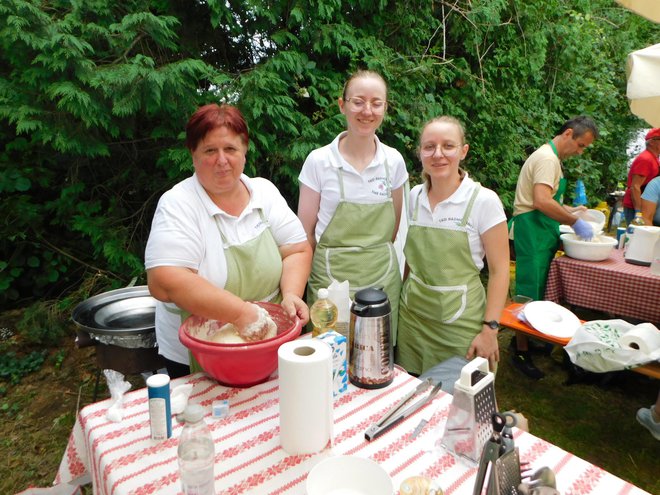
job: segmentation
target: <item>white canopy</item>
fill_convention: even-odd
[[[644,17],[657,23],[660,23],[660,0],[617,0],[618,3]]]
[[[627,60],[627,96],[630,102],[631,112],[644,120],[654,127],[660,127],[660,43],[652,46],[629,53]],[[660,0],[655,0],[660,4]]]

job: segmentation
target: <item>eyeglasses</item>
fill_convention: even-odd
[[[460,146],[452,143],[435,144],[437,143],[426,143],[421,148],[421,155],[424,157],[429,157],[433,156],[439,147],[442,155],[448,158],[453,157],[458,154]]]
[[[360,112],[369,107],[374,114],[383,114],[388,103],[384,100],[375,99],[369,102],[361,98],[355,97],[350,97],[345,100],[349,105],[352,111]]]

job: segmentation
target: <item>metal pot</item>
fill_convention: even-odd
[[[95,340],[102,343],[128,348],[152,348],[156,346],[155,329],[155,314],[156,300],[150,295],[147,286],[133,286],[114,290],[94,296],[77,305],[73,310],[72,319],[79,329],[87,333]]]
[[[368,288],[356,292],[350,315],[350,335],[351,349],[349,357],[349,380],[358,387],[372,389],[385,387],[391,383],[394,377],[393,366],[393,350],[391,336],[391,307],[386,293],[382,290],[375,288]]]
[[[74,308],[72,318],[77,327],[76,347],[96,346],[96,361],[98,369],[94,391],[94,400],[96,400],[100,374],[102,369],[111,369],[126,375],[158,370],[165,365],[158,351],[155,334],[155,310],[156,302],[149,292],[146,285],[119,289],[99,294],[84,301]]]

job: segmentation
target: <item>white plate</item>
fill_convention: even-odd
[[[378,464],[370,459],[353,456],[328,457],[312,468],[306,479],[306,491],[308,495],[392,495],[394,491],[392,480],[386,471]]]
[[[566,339],[571,338],[582,323],[576,315],[567,309],[553,302],[547,301],[532,301],[525,306],[524,311],[524,316],[532,327],[540,332],[553,337]]]

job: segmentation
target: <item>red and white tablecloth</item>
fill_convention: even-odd
[[[373,390],[359,389],[350,385],[348,391],[336,399],[334,407],[334,446],[319,454],[288,456],[279,446],[278,393],[277,378],[245,390],[223,387],[202,373],[172,381],[173,385],[189,382],[195,384],[190,400],[207,408],[207,418],[216,446],[215,483],[217,494],[254,494],[259,495],[304,494],[306,476],[313,466],[328,456],[343,454],[372,458],[389,472],[397,489],[403,480],[414,475],[424,475],[435,479],[447,495],[472,494],[476,467],[442,449],[433,450],[434,440],[442,435],[452,399],[450,395],[440,393],[429,407],[436,411],[430,422],[415,440],[409,435],[418,424],[425,408],[370,443],[364,439],[364,431],[405,394],[415,388],[419,380],[398,370],[394,382],[386,388]],[[172,438],[158,443],[150,439],[146,388],[126,394],[123,421],[117,424],[105,420],[108,400],[89,405],[80,411],[59,469],[56,482],[67,482],[87,473],[91,475],[95,495],[137,494],[181,494],[176,455],[178,440],[182,426],[174,422]],[[571,454],[528,433],[517,431],[514,438],[522,459],[534,467],[549,466],[557,473],[558,490],[564,495],[591,494],[638,495],[646,492]],[[222,420],[210,417],[211,402],[218,399],[229,399],[230,415]]]
[[[627,317],[660,325],[660,277],[651,274],[650,267],[635,265],[625,262],[622,251],[615,249],[607,260],[597,262],[577,260],[564,255],[556,258],[551,262],[544,299],[558,303],[565,303],[608,313],[617,317]]]

